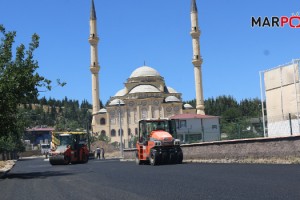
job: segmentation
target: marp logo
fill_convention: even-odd
[[[295,13],[292,13],[292,16],[288,17],[286,16],[282,16],[278,17],[278,16],[267,17],[263,17],[259,16],[260,17],[253,17],[252,15],[251,22],[251,26],[254,27],[278,27],[282,28],[286,26],[288,26],[291,28],[300,28],[300,19],[299,12]]]

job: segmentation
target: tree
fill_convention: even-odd
[[[51,81],[42,76],[37,73],[37,69],[39,68],[38,62],[33,59],[34,51],[39,47],[39,36],[33,33],[31,42],[30,42],[27,50],[23,44],[16,47],[15,56],[13,56],[13,45],[15,41],[16,33],[15,31],[6,32],[4,26],[0,24],[0,36],[1,40],[0,45],[0,136],[2,141],[15,141],[15,145],[7,145],[8,148],[0,147],[5,150],[11,150],[13,146],[16,149],[21,138],[22,131],[24,130],[23,124],[19,122],[23,120],[23,116],[18,115],[17,109],[19,104],[23,104],[34,101],[37,97],[39,93],[39,89],[46,88],[47,90],[51,90]],[[64,86],[65,84],[58,81],[58,85]]]

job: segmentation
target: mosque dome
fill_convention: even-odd
[[[189,104],[184,104],[184,109],[193,109],[193,107]]]
[[[135,87],[129,92],[129,94],[140,93],[148,93],[155,92],[159,92],[161,91],[157,88],[151,85],[139,85]]]
[[[170,87],[167,87],[168,92],[171,93],[178,93],[176,90]]]
[[[120,90],[113,96],[122,96],[126,95],[126,88],[124,88]]]
[[[99,110],[99,113],[107,113],[107,110],[104,108],[103,108]]]
[[[124,101],[120,99],[116,99],[112,100],[109,104],[111,106],[115,106],[121,104],[119,105],[124,105]]]
[[[130,78],[141,77],[153,76],[157,76],[161,77],[160,76],[159,72],[152,68],[148,66],[144,66],[140,67],[133,71],[131,75],[130,74]]]
[[[165,102],[180,102],[180,101],[177,97],[173,96],[167,96],[169,97],[165,98]]]

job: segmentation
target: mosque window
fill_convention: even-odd
[[[115,137],[116,136],[116,132],[115,129],[112,129],[111,132],[111,137]]]
[[[135,108],[134,113],[134,121],[136,124],[138,120],[137,117],[137,110]]]
[[[130,124],[131,123],[131,119],[130,110],[128,110],[127,113],[127,123]]]
[[[171,112],[172,111],[172,107],[167,107],[166,110],[167,112]]]
[[[145,108],[143,108],[142,111],[141,115],[142,113],[142,119],[146,119],[148,116],[147,109]]]
[[[156,118],[155,112],[155,108],[153,106],[152,108],[152,118]]]
[[[103,125],[107,124],[106,123],[106,122],[105,118],[101,118],[100,120],[100,124]]]
[[[128,136],[132,135],[131,134],[131,130],[132,129],[128,128]]]
[[[135,135],[138,135],[138,128],[135,128]]]
[[[106,136],[106,133],[103,129],[101,132],[101,136]]]
[[[123,137],[124,133],[123,128],[122,130],[121,128],[122,135]],[[118,131],[118,136],[120,136],[120,128]]]
[[[196,31],[197,31],[197,27],[193,27],[193,30]]]
[[[116,119],[114,115],[111,115],[110,118],[110,122],[113,126],[116,122]]]
[[[179,111],[179,106],[175,106],[174,109],[174,111]]]

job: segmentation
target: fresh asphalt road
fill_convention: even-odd
[[[234,200],[241,200],[246,199],[257,200],[262,199],[271,200],[290,200],[300,200],[300,165],[226,164],[208,164],[192,163],[177,165],[165,165],[157,166],[143,165],[139,166],[132,162],[121,162],[117,160],[91,160],[86,164],[80,164],[64,166],[51,166],[48,161],[41,158],[19,160],[14,167],[4,178],[0,179],[0,200],[12,200],[16,199],[25,200],[54,200],[65,199],[80,200],[106,199],[119,200],[144,200],[142,199],[164,200],[185,199],[183,200],[198,199],[208,200],[212,199],[219,200],[223,199]]]

